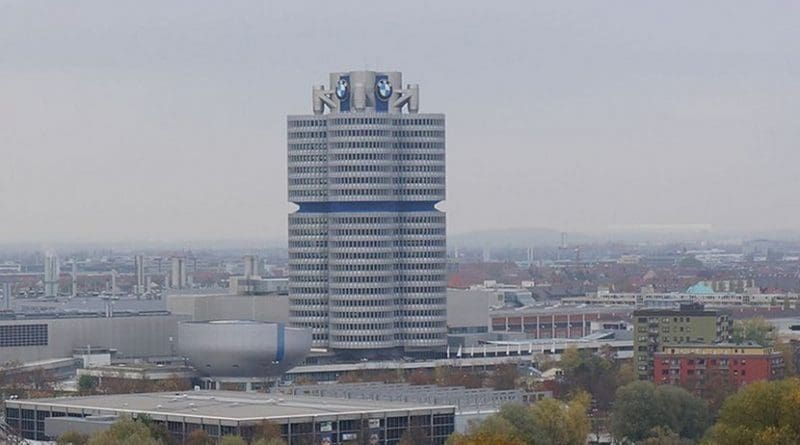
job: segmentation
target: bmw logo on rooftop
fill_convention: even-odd
[[[347,98],[349,94],[349,82],[347,78],[343,77],[338,80],[335,91],[335,93],[338,99],[343,100]]]
[[[384,78],[380,78],[376,84],[376,91],[379,98],[383,100],[387,100],[392,95],[393,89],[391,83],[388,79]]]

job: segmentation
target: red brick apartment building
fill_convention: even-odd
[[[655,353],[653,381],[658,384],[677,384],[687,388],[701,391],[716,377],[727,378],[730,383],[736,387],[756,381],[783,378],[784,364],[782,355],[771,348],[753,344],[716,343],[708,344],[664,345],[661,352]]]

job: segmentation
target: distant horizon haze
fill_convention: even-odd
[[[447,200],[439,206],[448,213],[448,231],[452,236],[484,230],[539,227],[568,232],[605,232],[611,227],[698,224],[726,233],[795,233],[800,231],[800,124],[800,2],[784,2],[552,2],[515,0],[500,2],[412,0],[396,6],[363,1],[266,3],[254,0],[223,4],[206,0],[163,2],[153,0],[70,3],[10,0],[0,6],[0,243],[127,242],[142,240],[286,239],[288,205],[286,197],[286,115],[311,113],[311,86],[328,83],[328,72],[365,68],[402,71],[405,83],[420,84],[420,112],[447,114]]]
[[[547,228],[516,227],[504,229],[484,229],[473,231],[448,233],[448,249],[483,247],[488,248],[555,248],[561,245],[564,235],[568,246],[572,247],[623,243],[633,245],[650,245],[654,246],[676,244],[741,245],[748,242],[763,240],[782,242],[800,243],[800,231],[762,231],[698,230],[671,231],[667,230],[649,230],[563,231]],[[46,240],[22,242],[0,242],[0,253],[19,252],[38,252],[42,254],[49,252],[62,256],[67,252],[74,252],[86,249],[107,249],[118,252],[173,251],[233,250],[254,253],[264,250],[285,250],[287,241],[285,234],[274,237],[204,238],[124,238],[104,240]]]

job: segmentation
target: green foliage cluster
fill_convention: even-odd
[[[691,445],[696,443],[692,440],[680,438],[678,434],[668,429],[660,427],[657,427],[650,431],[650,436],[642,442],[642,445]]]
[[[178,445],[162,424],[155,422],[148,416],[140,416],[136,419],[124,418],[117,421],[107,430],[88,436],[72,431],[62,434],[57,441],[57,445]],[[282,440],[280,427],[270,422],[265,422],[257,426],[250,445],[286,445],[286,441]],[[196,429],[187,435],[183,445],[214,445],[215,441],[209,437],[207,433],[201,429]],[[219,443],[223,445],[249,445],[241,436],[224,436]]]
[[[792,378],[778,381],[752,383],[727,399],[724,403],[717,421],[710,431],[706,444],[711,445],[781,445],[800,444],[800,379]]]
[[[189,433],[185,441],[184,445],[215,445],[214,442],[204,430],[200,429],[196,429],[190,433]]]
[[[73,431],[68,431],[60,436],[57,441],[56,440],[57,445],[86,445],[89,439],[89,436]]]
[[[732,338],[735,343],[753,342],[763,346],[774,346],[776,338],[774,327],[766,320],[763,317],[759,316],[750,319],[742,320],[737,320],[734,324]]]
[[[447,445],[498,444],[527,445],[583,445],[590,430],[590,423],[587,413],[591,398],[585,393],[580,393],[567,402],[560,401],[556,399],[545,399],[529,407],[517,404],[504,405],[500,412],[487,418],[482,422],[472,425],[467,434],[454,434],[448,440]]]
[[[445,387],[454,386],[463,386],[467,388],[477,388],[486,387],[502,390],[518,388],[518,379],[519,375],[517,365],[513,363],[498,364],[493,371],[487,372],[478,371],[452,366],[439,366],[432,370],[420,369],[406,373],[401,369],[379,371],[354,371],[346,373],[338,378],[338,382],[345,383],[379,382],[388,383],[399,383],[403,382],[413,385],[436,385]]]
[[[738,391],[724,375],[708,374],[702,398],[680,387],[668,385],[657,386],[650,382],[636,381],[635,374],[629,364],[616,360],[605,349],[596,354],[571,348],[564,351],[559,364],[564,376],[555,388],[558,395],[581,393],[586,407],[592,406],[591,424],[594,432],[609,431],[619,443],[647,445],[790,445],[800,445],[800,378],[788,378],[779,381],[751,383]],[[548,400],[529,407],[514,405],[503,407],[499,413],[471,426],[467,434],[453,434],[447,445],[509,444],[514,445],[539,445],[584,443],[589,427],[585,408],[579,414],[564,407],[575,404]],[[797,373],[793,365],[797,344],[777,342],[773,327],[761,317],[735,323],[733,340],[740,342],[753,342],[767,346],[775,346],[782,354],[787,363],[787,376]],[[567,428],[571,421],[579,426]]]
[[[164,442],[154,437],[148,425],[143,422],[136,421],[131,419],[125,418],[114,423],[109,429],[91,436],[86,445],[166,445]]]
[[[80,395],[86,395],[94,393],[96,386],[96,382],[94,378],[88,375],[81,375],[78,380],[77,384]]]
[[[599,409],[604,410],[609,408],[613,400],[615,391],[618,387],[634,380],[635,374],[630,366],[614,359],[614,353],[606,347],[598,353],[594,353],[588,350],[579,350],[574,347],[568,347],[562,355],[560,365],[563,372],[563,379],[561,383],[562,392],[570,394],[579,391],[584,391],[590,394]]]
[[[636,443],[661,436],[665,441],[672,433],[680,439],[696,440],[702,437],[711,422],[710,415],[706,402],[681,388],[668,385],[657,386],[650,382],[638,381],[625,385],[617,390],[610,422],[611,431],[617,439],[625,439]]]
[[[256,429],[251,445],[286,445],[286,441],[282,439],[280,426],[268,421],[263,421]]]

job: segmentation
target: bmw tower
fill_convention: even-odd
[[[445,199],[445,115],[419,113],[419,86],[402,84],[401,72],[354,71],[330,74],[329,85],[312,87],[313,114],[287,117],[288,173],[288,199],[298,207],[288,218],[290,319],[293,326],[311,329],[313,347],[328,349],[344,357],[376,357],[435,354],[446,347],[446,215],[435,207]]]

